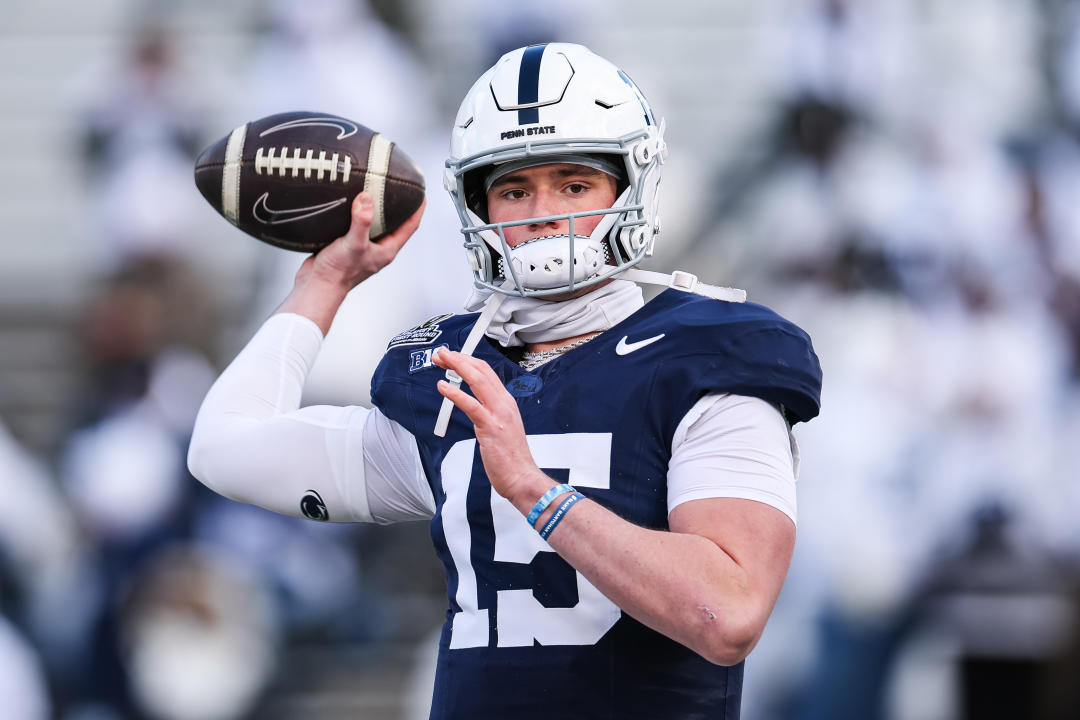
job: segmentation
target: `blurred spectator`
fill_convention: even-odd
[[[47,466],[21,448],[11,436],[4,425],[0,422],[0,566],[5,572],[0,572],[13,586],[1,595],[0,610],[12,613],[27,622],[31,619],[34,606],[68,571],[76,552],[77,534],[72,522],[72,516]]]
[[[764,60],[765,84],[782,98],[813,97],[827,104],[858,109],[872,115],[885,115],[898,108],[900,97],[911,81],[914,8],[901,0],[879,0],[871,3],[848,0],[799,0],[793,3],[764,3],[758,11],[763,27],[777,29],[758,46]]]
[[[1027,288],[1028,292],[1044,301],[1053,317],[1060,323],[1068,342],[1070,357],[1070,373],[1074,385],[1080,378],[1080,205],[1075,201],[1080,189],[1080,143],[1076,137],[1062,131],[1036,141],[1017,159],[1025,180],[1026,236],[1038,258],[1043,280]]]
[[[134,570],[166,544],[188,536],[195,488],[185,469],[184,453],[198,399],[210,384],[213,371],[198,345],[204,341],[205,314],[200,311],[199,290],[184,268],[173,260],[144,258],[130,263],[107,280],[100,294],[89,303],[84,327],[87,373],[86,388],[73,413],[71,434],[64,441],[61,462],[62,483],[82,530],[88,592],[79,593],[80,624],[68,627],[68,653],[64,691],[75,708],[93,702],[122,715],[139,716],[118,644],[120,600]]]
[[[206,546],[183,545],[165,549],[133,574],[120,614],[121,652],[131,678],[132,691],[146,715],[163,720],[225,720],[248,716],[271,677],[275,659],[276,619],[273,604],[259,578],[220,551]]]
[[[173,37],[167,23],[150,20],[135,29],[129,53],[120,66],[109,71],[106,79],[86,79],[88,99],[84,101],[84,134],[81,140],[87,171],[88,204],[93,222],[94,238],[100,247],[97,259],[101,268],[109,271],[121,266],[128,258],[145,254],[186,256],[190,250],[191,215],[200,202],[191,191],[191,165],[200,145],[202,105],[209,101],[204,90],[198,91],[177,60]]]
[[[0,696],[4,702],[3,712],[6,717],[34,720],[50,717],[50,689],[47,684],[43,658],[35,647],[48,644],[51,619],[40,612],[43,607],[54,606],[68,588],[67,580],[76,556],[77,536],[63,498],[45,465],[24,451],[0,423]]]
[[[36,654],[15,629],[0,615],[0,696],[4,700],[3,716],[23,720],[45,720],[51,716],[49,694],[41,664]]]
[[[1057,717],[1076,717],[1080,706],[1075,704],[1076,695],[1051,684],[1054,665],[1076,649],[1072,631],[1080,620],[1072,595],[1076,587],[1076,578],[1065,571],[1067,567],[1015,532],[1012,515],[1000,505],[988,504],[978,509],[969,523],[967,536],[953,547],[943,549],[943,555],[920,603],[921,622],[953,643],[958,702],[964,718],[1004,719],[1017,717],[1048,718],[1045,712],[1054,706]]]

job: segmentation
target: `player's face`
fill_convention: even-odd
[[[532,167],[517,171],[498,179],[487,193],[489,222],[495,223],[610,208],[616,199],[616,180],[604,172],[580,165],[559,163]],[[550,235],[567,234],[569,230],[569,220],[563,219],[504,228],[508,246],[513,247],[529,240]],[[574,222],[574,231],[576,236],[588,236],[604,215],[577,217]]]

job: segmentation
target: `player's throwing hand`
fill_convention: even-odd
[[[370,193],[362,192],[357,195],[352,204],[352,218],[348,232],[306,260],[298,273],[298,281],[308,272],[324,281],[344,284],[349,290],[377,272],[390,263],[418,227],[427,201],[397,229],[377,242],[369,241],[369,234],[374,212],[374,204]]]

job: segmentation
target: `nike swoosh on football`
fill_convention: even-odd
[[[615,350],[618,355],[626,355],[662,339],[666,334],[662,334],[642,340],[634,342],[627,342],[629,336],[624,336],[618,343]]]
[[[337,128],[339,132],[336,139],[340,140],[355,134],[358,130],[357,126],[353,123],[336,118],[330,117],[316,117],[312,118],[301,118],[279,124],[265,130],[260,133],[260,137],[282,130],[292,128],[314,126],[325,126]]]
[[[252,209],[253,218],[262,224],[273,225],[293,222],[326,212],[346,202],[347,198],[343,197],[329,202],[311,206],[279,210],[271,209],[267,204],[268,192],[264,192],[257,200]]]

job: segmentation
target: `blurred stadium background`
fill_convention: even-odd
[[[212,496],[185,473],[185,435],[206,386],[283,296],[300,257],[257,244],[218,218],[194,191],[190,164],[200,149],[251,117],[291,109],[324,110],[357,119],[398,141],[425,168],[431,196],[425,224],[397,263],[353,293],[307,388],[307,402],[367,402],[366,380],[388,336],[439,312],[459,310],[469,280],[440,170],[456,105],[474,78],[505,49],[543,40],[581,41],[625,67],[668,121],[671,155],[664,181],[664,235],[652,267],[690,269],[708,281],[741,287],[811,331],[825,371],[822,417],[801,429],[800,538],[789,579],[764,638],[748,662],[744,708],[746,720],[936,720],[1079,717],[1080,474],[1075,459],[1080,425],[1080,3],[1063,0],[668,0],[510,2],[411,0],[173,0],[2,0],[0,19],[0,228],[0,719],[425,718],[435,632],[445,611],[444,585],[422,524],[390,528],[334,527],[274,516]]]

